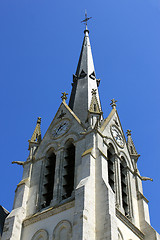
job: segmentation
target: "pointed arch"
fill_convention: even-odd
[[[78,140],[79,136],[77,133],[72,132],[71,134],[71,131],[68,135],[64,136],[60,143],[60,147],[66,146],[64,145],[69,141],[70,141],[74,142]]]
[[[33,236],[31,240],[48,240],[49,238],[48,232],[46,231],[47,230],[41,229],[37,231]]]
[[[119,152],[117,147],[113,140],[110,138],[108,138],[107,137],[106,142],[108,146],[112,146],[113,147],[116,154],[120,153]]]
[[[72,227],[71,223],[67,220],[62,220],[62,221],[58,223],[53,232],[53,240],[70,240],[72,236]]]
[[[132,163],[127,156],[125,152],[121,151],[120,152],[120,158],[123,158],[127,165],[130,169],[133,169],[133,167]]]
[[[55,140],[53,143],[53,141],[47,144],[44,144],[43,146],[43,143],[40,147],[40,150],[39,147],[36,153],[36,158],[40,158],[39,157],[41,158],[43,155],[45,157],[50,149],[53,149],[55,153],[56,153],[56,152],[58,148],[58,144]]]

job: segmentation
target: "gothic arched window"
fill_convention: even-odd
[[[115,192],[115,160],[114,153],[115,155],[114,149],[111,145],[107,151],[108,161],[108,180],[109,184],[114,192]]]
[[[74,189],[74,181],[75,163],[75,147],[73,143],[69,141],[69,142],[66,143],[64,153],[63,170],[62,174],[63,176],[62,183],[63,187],[62,196],[62,200],[65,199],[66,199],[71,196]]]
[[[128,216],[129,214],[129,207],[128,192],[128,187],[127,172],[127,165],[123,157],[120,159],[122,160],[120,164],[121,180],[122,196],[122,204],[124,211],[125,215]]]
[[[46,159],[44,171],[43,183],[42,198],[42,208],[45,207],[49,206],[51,201],[53,197],[54,180],[55,176],[56,157],[55,153],[52,151],[50,151]]]

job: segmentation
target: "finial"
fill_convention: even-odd
[[[131,136],[131,130],[128,129],[126,133],[128,135],[126,136]]]
[[[87,27],[87,22],[93,17],[87,17],[87,11],[85,9],[85,19],[81,21],[81,23],[85,23],[86,28],[85,29],[84,33],[88,32],[89,34],[89,31]]]
[[[113,98],[111,101],[110,105],[112,106],[112,109],[116,109],[116,102],[118,101]]]
[[[62,92],[62,96],[61,97],[63,102],[65,102],[67,98],[68,93],[64,92]]]
[[[37,120],[37,124],[41,124],[41,117],[38,117]]]
[[[91,93],[93,94],[91,95],[96,95],[96,93],[97,89],[92,89]]]

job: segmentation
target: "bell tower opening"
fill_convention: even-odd
[[[107,151],[108,161],[108,180],[109,184],[111,187],[114,193],[115,191],[115,169],[114,154],[114,149],[111,145],[110,147]]]
[[[122,162],[120,164],[121,180],[122,196],[122,204],[124,211],[125,215],[128,216],[129,214],[129,210],[128,195],[127,177],[127,173],[126,168],[127,167],[125,162],[122,157]]]
[[[62,200],[69,198],[71,196],[74,189],[74,184],[75,160],[75,147],[73,143],[72,142],[68,142],[65,147],[64,154],[63,171],[63,184]]]
[[[42,204],[42,208],[49,206],[51,201],[53,197],[54,180],[55,176],[56,157],[55,153],[54,152],[50,152],[46,160],[46,162],[44,172],[43,189],[42,197],[43,199]]]

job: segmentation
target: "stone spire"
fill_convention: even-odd
[[[100,109],[96,94],[96,89],[92,89],[92,93],[91,91],[92,95],[92,98],[89,110],[90,113],[102,114],[101,109]]]
[[[41,140],[41,117],[38,117],[37,122],[35,129],[31,138],[28,142],[29,142],[29,149],[30,151],[33,146],[38,146],[40,144]]]
[[[92,96],[92,89],[96,89],[96,95],[99,106],[101,110],[101,107],[99,98],[98,87],[100,79],[96,79],[95,69],[94,66],[89,37],[89,31],[86,24],[86,27],[84,33],[84,38],[81,51],[77,68],[76,73],[73,77],[73,81],[71,94],[69,104],[69,106],[82,122],[83,122],[87,121],[88,111],[90,108]]]

